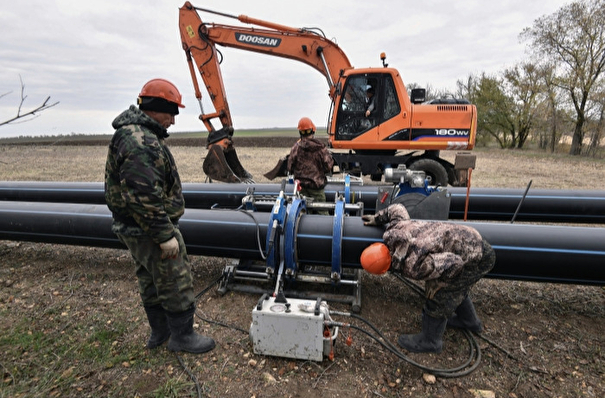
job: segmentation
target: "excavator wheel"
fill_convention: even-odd
[[[422,158],[412,162],[409,166],[409,169],[414,170],[423,171],[426,173],[426,177],[429,181],[429,185],[436,186],[441,186],[446,187],[448,184],[448,174],[446,170],[438,161],[431,159],[426,158]]]

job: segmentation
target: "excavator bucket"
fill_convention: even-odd
[[[245,170],[238,159],[235,148],[231,145],[225,148],[218,144],[209,146],[207,155],[203,163],[203,172],[212,180],[229,183],[253,182],[252,175]]]
[[[278,162],[274,168],[268,172],[263,175],[267,178],[267,179],[272,180],[276,178],[277,177],[285,177],[288,175],[287,172],[287,166],[289,154],[287,156],[280,158]]]

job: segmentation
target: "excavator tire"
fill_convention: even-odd
[[[431,159],[426,158],[422,158],[412,162],[409,166],[409,169],[413,170],[424,171],[428,180],[429,180],[429,185],[438,186],[444,186],[444,187],[448,185],[448,174],[446,170],[438,161]]]

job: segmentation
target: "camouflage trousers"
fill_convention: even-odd
[[[176,258],[161,259],[161,250],[158,244],[146,235],[129,235],[117,234],[119,240],[127,246],[135,262],[135,269],[138,280],[139,292],[144,306],[152,306],[160,304],[168,312],[182,312],[190,308],[194,302],[194,297],[191,268],[185,245],[180,232],[177,228],[175,236],[179,243],[179,254]]]
[[[315,202],[326,202],[326,197],[324,189],[314,189],[302,187],[301,188],[300,194],[308,198],[312,198]],[[313,211],[309,211],[309,215],[310,214],[330,215],[327,210],[315,210]]]
[[[483,240],[483,257],[478,261],[466,263],[461,272],[454,278],[446,283],[447,285],[438,290],[432,299],[427,299],[424,306],[424,310],[430,317],[437,318],[448,318],[454,313],[456,309],[469,293],[471,287],[491,270],[495,263],[495,254],[493,249],[487,241]]]

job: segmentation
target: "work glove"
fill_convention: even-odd
[[[376,221],[376,217],[373,215],[363,215],[362,218],[363,222],[364,220],[364,225],[369,226],[375,226],[379,225]]]
[[[173,237],[167,241],[160,243],[160,247],[162,252],[161,257],[162,259],[171,258],[176,258],[179,252],[179,244],[176,238],[177,237]]]

